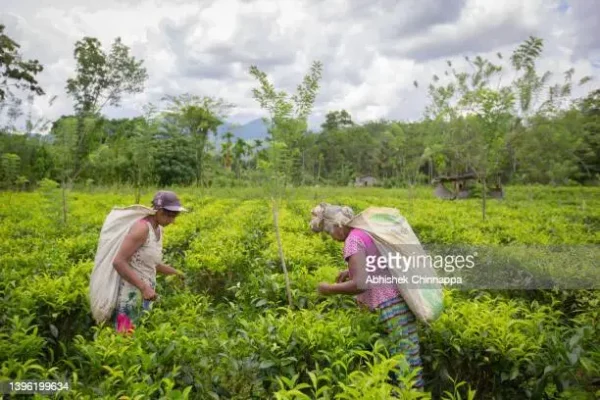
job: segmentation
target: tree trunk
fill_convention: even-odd
[[[204,153],[204,149],[206,145],[206,137],[201,137],[196,139],[196,187],[203,186],[203,177],[202,170],[203,172]]]
[[[279,228],[278,223],[278,215],[277,200],[272,199],[272,203],[273,217],[276,237],[278,246],[278,250],[281,263],[284,274],[286,285],[286,290],[289,306],[292,307],[292,300],[289,279],[288,273],[285,262],[281,240]]]
[[[319,184],[321,177],[321,164],[322,162],[320,156],[318,162],[317,177],[317,181]]]
[[[135,175],[135,187],[134,185],[135,191],[135,199],[134,203],[137,204],[139,204],[140,200],[140,172],[139,168],[136,168]]]
[[[432,159],[430,156],[428,161],[429,167],[429,182],[430,184],[433,179],[433,166]]]
[[[303,149],[302,154],[302,162],[301,179],[301,186],[304,186],[305,182],[305,178],[304,180],[305,175],[304,170],[305,172],[305,152]]]
[[[202,159],[200,155],[198,153],[198,147],[196,150],[196,187],[197,189],[200,185],[202,180],[201,176],[202,164],[201,166],[202,160]]]
[[[482,217],[484,221],[486,218],[486,192],[487,188],[485,180],[483,182],[482,205]]]
[[[508,178],[512,181],[515,174],[517,170],[517,158],[514,150],[512,150],[511,153],[511,169],[510,178]]]
[[[488,170],[487,169],[489,157],[489,148],[486,148],[484,162],[482,178],[482,218],[485,222],[486,216],[486,207],[487,187],[487,174]]]
[[[63,215],[63,222],[65,226],[67,223],[67,209],[66,190],[66,185],[65,178],[63,178],[62,183],[62,195]]]
[[[487,190],[486,177],[486,172],[484,171],[482,178],[482,218],[485,222],[486,216],[486,194]]]

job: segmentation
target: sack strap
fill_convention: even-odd
[[[148,226],[149,230],[149,233],[153,236],[149,239],[154,242],[155,242],[159,240],[159,237],[157,237],[156,232],[152,225],[148,220],[145,221]],[[158,228],[160,237],[162,237],[161,227],[159,226]]]

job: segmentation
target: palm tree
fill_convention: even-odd
[[[243,158],[246,154],[247,150],[247,144],[242,138],[238,138],[233,148],[234,162],[237,179],[240,179],[240,175]]]
[[[258,165],[258,157],[261,150],[262,144],[263,146],[263,141],[259,139],[255,139],[251,150],[254,154],[254,168],[257,169]]]
[[[222,155],[223,161],[225,168],[229,171],[231,170],[232,158],[231,149],[232,151],[232,138],[235,136],[229,131],[223,134],[223,138],[225,139],[225,142],[221,144],[222,150]]]

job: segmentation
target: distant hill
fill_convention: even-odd
[[[217,143],[222,142],[222,135],[228,131],[229,131],[235,136],[234,141],[238,138],[249,141],[256,139],[264,140],[268,137],[268,132],[267,127],[263,121],[259,118],[251,121],[247,123],[236,127],[232,127],[232,124],[228,123],[223,124],[218,128],[218,132]]]
[[[214,135],[210,135],[212,141],[218,144],[223,141],[222,136],[225,132],[230,131],[234,134],[233,142],[240,138],[247,141],[252,141],[256,139],[262,140],[264,142],[268,135],[267,127],[261,118],[249,121],[248,123],[233,128],[233,124],[227,123],[223,124],[217,129],[218,133],[218,136],[215,141]],[[38,138],[44,142],[51,143],[53,138],[49,135],[37,134],[26,135],[32,138]]]

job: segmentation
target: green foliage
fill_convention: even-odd
[[[584,146],[580,141],[581,134],[577,126],[572,126],[561,135],[555,135],[548,141],[548,132],[540,136],[532,135],[530,131],[535,131],[536,119],[544,118],[554,125],[556,121],[555,117],[559,116],[561,122],[566,119],[562,113],[570,108],[566,99],[570,96],[574,69],[565,72],[565,84],[550,86],[544,101],[537,107],[536,100],[542,96],[541,91],[547,87],[550,77],[549,71],[539,77],[535,67],[536,60],[541,56],[544,41],[535,37],[531,37],[514,50],[509,62],[517,74],[517,78],[508,84],[502,84],[501,77],[506,68],[478,56],[472,62],[467,56],[466,61],[474,68],[472,73],[458,72],[453,67],[446,84],[437,84],[440,80],[436,75],[429,87],[431,103],[426,110],[426,116],[432,119],[440,130],[443,144],[441,153],[447,160],[448,173],[475,173],[482,186],[482,213],[485,220],[488,178],[499,182],[502,173],[512,168],[511,177],[515,172],[517,163],[523,172],[530,168],[536,175],[522,174],[522,180],[541,182],[549,178],[551,182],[566,183],[569,178],[578,180],[577,174],[580,168],[576,151],[568,150],[556,157],[556,162],[550,164],[550,172],[547,168],[546,150],[538,149],[547,145],[558,146],[565,140],[576,142],[570,147],[578,150]],[[546,169],[534,164],[540,160],[544,160]],[[585,84],[590,80],[583,78],[579,84]],[[523,129],[522,124],[528,124],[530,129]]]
[[[254,98],[267,113],[268,138],[249,145],[240,138],[228,137],[220,147],[211,139],[227,119],[228,112],[234,105],[221,98],[191,93],[167,96],[140,117],[109,120],[99,115],[105,105],[119,106],[124,95],[140,92],[147,77],[143,62],[130,55],[129,48],[116,38],[110,50],[103,50],[98,39],[86,37],[75,44],[76,74],[67,81],[67,92],[75,101],[76,116],[64,116],[54,121],[50,139],[35,133],[49,123],[43,117],[34,122],[24,109],[24,102],[17,96],[0,103],[0,113],[8,118],[0,129],[14,134],[0,133],[0,154],[14,153],[22,159],[16,175],[25,177],[13,189],[29,190],[44,178],[56,180],[66,187],[86,185],[93,178],[93,186],[133,185],[138,196],[144,188],[152,185],[195,184],[199,187],[224,186],[268,186],[270,192],[292,186],[319,185],[347,185],[363,176],[375,176],[378,185],[390,188],[429,184],[436,176],[475,172],[485,186],[498,183],[595,184],[600,178],[600,149],[597,90],[582,99],[571,100],[574,87],[591,84],[590,76],[577,77],[572,67],[555,77],[549,72],[538,71],[536,64],[543,52],[544,40],[532,36],[516,47],[508,58],[498,54],[493,61],[479,56],[465,57],[466,69],[462,70],[460,63],[447,62],[448,71],[438,71],[427,88],[430,98],[422,121],[412,122],[377,120],[357,124],[346,110],[328,111],[318,133],[308,130],[307,120],[317,95],[323,64],[315,61],[292,95],[278,89],[255,64],[248,69],[259,85],[251,91]],[[14,122],[26,116],[25,135],[15,131]],[[505,79],[508,71],[514,74],[512,82]],[[476,188],[484,197],[485,188]]]
[[[536,37],[530,36],[527,40],[520,45],[518,47],[513,53],[510,58],[513,65],[518,72],[522,69],[529,70],[533,70],[535,67],[535,60],[541,55],[543,47],[543,40]]]
[[[105,52],[99,40],[92,37],[85,37],[75,43],[74,56],[77,64],[75,77],[67,79],[66,92],[74,99],[76,112],[86,114],[96,114],[106,105],[116,106],[120,104],[123,94],[138,93],[143,89],[143,85],[148,76],[146,70],[143,66],[143,61],[139,61],[129,54],[129,48],[121,42],[121,38],[116,38],[111,47],[110,52]]]
[[[21,161],[20,157],[17,154],[7,153],[2,155],[0,162],[0,175],[3,188],[11,188],[15,185]]]
[[[263,185],[270,193],[274,228],[280,260],[285,279],[288,304],[292,306],[292,299],[288,272],[286,265],[279,227],[279,203],[284,196],[285,187],[290,183],[299,183],[302,179],[302,173],[299,177],[294,171],[298,171],[297,164],[301,154],[303,160],[304,150],[302,144],[304,143],[308,117],[312,109],[318,91],[322,65],[319,61],[315,61],[311,67],[310,73],[305,76],[302,83],[298,85],[296,92],[288,101],[288,94],[283,91],[277,92],[274,87],[268,80],[267,75],[255,66],[250,66],[250,73],[260,82],[260,88],[253,89],[253,95],[260,105],[270,113],[270,146],[268,150],[268,159],[261,162],[259,169],[262,170],[267,180]]]
[[[38,95],[43,95],[44,91],[38,83],[36,79],[36,75],[44,70],[37,60],[23,60],[19,51],[20,45],[4,33],[5,26],[0,23],[0,77],[2,81],[0,84],[0,104],[6,99],[7,95],[12,96],[10,89],[11,85],[18,89],[24,89],[32,92]]]
[[[427,388],[422,392],[409,389],[414,376],[402,356],[389,357],[376,315],[357,308],[352,298],[319,296],[314,289],[319,281],[333,281],[344,264],[341,258],[341,244],[308,232],[310,209],[320,200],[352,206],[357,213],[372,204],[400,208],[423,243],[594,245],[600,241],[597,188],[509,187],[511,196],[503,202],[490,204],[491,221],[482,221],[472,207],[473,200],[457,203],[441,202],[430,198],[428,189],[407,190],[327,188],[327,192],[306,189],[290,190],[290,200],[280,202],[279,226],[294,300],[290,308],[284,291],[285,277],[278,265],[277,239],[271,228],[270,204],[263,199],[263,188],[207,190],[202,198],[192,189],[175,188],[191,211],[165,230],[165,260],[187,273],[186,286],[160,276],[157,291],[161,297],[130,338],[116,334],[111,326],[93,327],[86,295],[100,228],[110,207],[132,203],[131,191],[98,193],[68,192],[71,224],[62,226],[51,209],[62,204],[57,182],[45,180],[39,193],[2,193],[0,199],[4,205],[9,195],[18,207],[0,208],[0,319],[0,379],[31,379],[70,380],[72,398],[222,398],[341,399],[388,398],[393,391],[405,398],[443,399],[506,398],[590,399],[597,395],[600,366],[598,293],[592,290],[466,291],[446,289],[446,312],[430,326],[418,326]],[[543,259],[547,268],[575,274],[573,264],[558,256]],[[398,369],[404,388],[393,388],[386,377],[391,368]],[[150,192],[139,199],[145,204],[151,200]],[[541,258],[531,253],[532,263]]]
[[[201,97],[186,94],[179,96],[168,96],[164,99],[167,101],[166,111],[163,114],[162,123],[164,129],[171,132],[175,132],[189,138],[191,142],[194,155],[195,175],[196,186],[204,186],[205,184],[202,173],[205,167],[205,154],[210,132],[216,134],[218,127],[223,124],[223,120],[226,116],[226,111],[233,106],[220,99],[215,99],[211,97]]]
[[[319,89],[319,82],[322,72],[322,63],[316,60],[311,66],[310,72],[304,77],[302,83],[298,85],[295,93],[291,97],[285,91],[277,91],[264,72],[254,65],[250,67],[250,74],[258,80],[260,86],[252,91],[254,97],[261,107],[269,112],[269,136],[270,142],[268,162],[262,162],[263,169],[275,183],[275,191],[289,183],[299,184],[303,179],[293,172],[298,170],[296,167],[305,150],[305,136],[307,128],[307,120],[312,109]]]
[[[432,369],[438,372],[440,380],[458,376],[475,386],[479,394],[484,395],[491,393],[504,396],[516,396],[526,390],[530,379],[535,378],[537,374],[536,367],[542,364],[540,357],[548,333],[556,330],[559,319],[557,312],[546,306],[528,307],[516,300],[507,301],[489,296],[484,296],[469,302],[456,304],[452,301],[449,306],[453,311],[446,313],[436,322],[426,338],[426,346],[437,349],[432,351]]]
[[[536,67],[544,42],[533,36],[517,47],[505,64],[478,57],[466,60],[473,72],[460,72],[449,62],[450,74],[434,75],[425,120],[419,122],[377,121],[355,124],[347,110],[329,112],[320,132],[309,132],[307,122],[319,89],[323,64],[315,61],[293,95],[277,90],[265,73],[252,65],[249,72],[259,83],[252,96],[268,114],[269,140],[251,145],[226,134],[222,150],[210,142],[232,106],[221,99],[191,94],[167,96],[160,110],[151,105],[143,117],[109,120],[99,114],[105,105],[118,106],[125,94],[140,93],[147,76],[143,63],[130,56],[128,48],[117,38],[107,54],[95,38],[86,37],[75,44],[76,75],[67,81],[67,93],[74,99],[76,114],[55,120],[49,137],[0,133],[0,181],[3,189],[31,189],[34,182],[39,190],[29,193],[0,193],[0,246],[0,379],[70,379],[73,398],[205,398],[352,399],[389,398],[392,393],[404,398],[472,399],[476,398],[591,399],[600,394],[599,297],[594,290],[468,291],[446,290],[447,312],[432,325],[419,327],[427,388],[423,393],[410,388],[415,375],[402,356],[388,357],[375,315],[358,309],[351,298],[319,296],[314,290],[319,281],[333,281],[342,267],[341,244],[308,232],[309,210],[319,201],[350,205],[357,212],[371,205],[398,207],[409,220],[423,244],[518,245],[598,245],[600,220],[597,188],[509,186],[507,199],[487,205],[488,220],[481,220],[473,210],[476,199],[442,204],[417,184],[429,182],[436,175],[474,170],[483,184],[484,216],[486,179],[504,178],[512,182],[569,185],[600,179],[598,90],[575,103],[569,99],[574,86],[590,83],[589,76],[574,80],[575,70],[565,70],[562,83],[552,84],[550,73],[538,74]],[[204,190],[176,189],[192,212],[182,216],[165,234],[165,261],[187,272],[185,286],[159,276],[157,291],[161,296],[131,338],[116,335],[110,326],[93,327],[87,300],[88,280],[103,219],[112,206],[150,201],[145,187],[195,184]],[[504,250],[487,261],[500,268],[516,260],[555,279],[586,278],[594,269],[595,251],[576,260],[546,251]],[[36,61],[23,62],[0,24],[0,75],[23,89],[43,94],[33,76],[42,70]],[[376,175],[388,189],[298,188],[293,186],[333,184],[345,186],[361,175]],[[22,115],[18,99],[7,97],[6,84],[0,90],[0,107],[13,121]],[[398,369],[403,388],[392,387],[387,377],[391,369]],[[499,78],[510,67],[517,73],[514,81],[501,86]],[[119,186],[91,194],[93,185]],[[66,190],[85,183],[85,192]],[[28,122],[27,134],[39,125]]]
[[[340,111],[334,111],[326,113],[325,122],[321,126],[324,131],[336,130],[342,128],[354,125],[350,115],[345,109]]]

